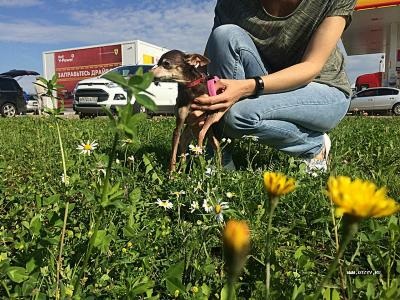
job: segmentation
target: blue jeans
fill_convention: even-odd
[[[293,156],[298,156],[304,158],[312,158],[320,152],[323,146],[323,133],[328,131],[335,127],[346,114],[349,104],[349,98],[337,88],[314,82],[312,82],[300,88],[285,92],[261,95],[256,98],[243,99],[232,106],[217,125],[217,132],[224,137],[237,138],[247,135],[257,136],[261,143],[271,146]],[[243,79],[268,74],[268,69],[263,62],[252,40],[244,30],[235,25],[223,25],[216,28],[210,35],[206,49],[206,56],[210,58],[209,73],[223,78],[236,79]]]

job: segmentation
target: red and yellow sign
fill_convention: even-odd
[[[388,6],[400,5],[400,1],[380,0],[358,0],[355,8],[357,10],[370,9],[383,7]]]
[[[55,63],[55,71],[59,78],[58,83],[64,86],[62,89],[61,97],[65,100],[71,100],[71,94],[77,82],[83,79],[99,76],[110,69],[121,65],[122,61],[121,45],[112,45],[108,46],[104,46],[89,48],[56,52],[54,57]]]

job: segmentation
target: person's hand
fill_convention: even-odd
[[[255,87],[254,80],[239,80],[225,79],[221,79],[216,82],[217,96],[211,96],[203,95],[199,97],[194,99],[194,103],[191,105],[192,110],[213,111],[223,111],[228,109],[241,98],[248,96],[250,96]]]
[[[255,88],[254,80],[243,80],[221,79],[216,82],[217,95],[215,96],[202,95],[194,99],[194,102],[191,106],[192,111],[191,116],[193,121],[201,128],[207,122],[207,127],[203,130],[207,130],[211,125],[218,122],[221,119],[228,109],[240,99],[251,95]],[[201,112],[206,112],[209,111],[213,111],[213,115],[205,114],[201,114]]]
[[[195,126],[199,129],[198,138],[199,146],[201,146],[208,130],[213,124],[219,122],[228,109],[235,103],[243,97],[251,95],[255,87],[255,83],[254,80],[227,80],[223,79],[216,82],[217,95],[213,96],[203,95],[196,98],[191,106],[192,112],[189,117]],[[209,114],[205,112],[213,112]]]

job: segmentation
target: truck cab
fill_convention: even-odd
[[[103,106],[110,109],[114,112],[118,106],[123,106],[127,104],[127,93],[122,87],[102,77],[109,72],[116,72],[125,77],[133,76],[140,67],[145,72],[149,71],[154,65],[126,65],[112,69],[100,76],[79,81],[76,86],[73,92],[74,98],[73,107],[74,111],[82,117],[100,115],[104,114]],[[155,96],[150,96],[156,104],[157,108],[155,112],[151,112],[147,111],[137,103],[134,98],[130,100],[134,108],[135,112],[145,112],[149,114],[173,114],[178,91],[177,84],[172,82],[162,82],[157,84],[153,83],[146,90]]]

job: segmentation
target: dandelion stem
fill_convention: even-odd
[[[81,278],[83,274],[86,269],[89,259],[93,250],[94,244],[97,237],[98,230],[105,211],[103,207],[100,207],[100,211],[95,221],[95,225],[92,236],[90,238],[88,248],[86,252],[83,264],[79,272],[74,285],[74,295],[80,295],[80,286]],[[105,201],[107,196],[107,192],[112,165],[114,158],[119,137],[118,132],[115,132],[114,138],[112,147],[107,166],[105,178],[102,184],[103,184],[102,189],[101,202]]]
[[[234,298],[235,293],[234,284],[235,280],[233,278],[229,278],[227,284],[228,291],[228,295],[227,299],[229,300],[233,300]]]
[[[338,225],[336,222],[334,211],[334,208],[332,200],[330,201],[331,205],[331,214],[334,231],[335,239],[336,252],[337,251],[339,250]],[[342,265],[340,263],[339,268],[340,280],[340,284],[342,292],[344,299],[345,300],[347,299],[346,294],[346,286],[344,274]]]
[[[60,279],[60,275],[62,267],[62,256],[64,244],[64,240],[66,229],[67,220],[69,211],[69,202],[67,201],[65,205],[65,209],[64,216],[63,224],[60,241],[59,254],[57,264],[56,284],[56,298],[60,298],[59,297],[60,294],[58,293],[59,289]]]
[[[342,257],[347,246],[353,237],[354,235],[358,230],[358,222],[354,220],[351,220],[351,217],[347,217],[346,214],[343,219],[344,219],[344,236],[339,248],[336,253],[334,261],[331,264],[328,270],[328,272],[321,282],[317,290],[312,299],[312,300],[316,300],[320,297],[320,292],[336,269],[340,259]]]
[[[69,202],[67,201],[65,205],[64,218],[63,222],[63,226],[60,239],[59,254],[57,263],[56,280],[56,298],[59,298],[59,292],[60,276],[62,265],[62,258],[64,242],[64,238],[65,234],[69,208]],[[58,138],[60,149],[62,161],[64,180],[64,184],[66,185],[68,181],[67,180],[66,166],[64,150],[63,145],[60,129],[57,119],[55,121],[57,130]]]
[[[56,121],[56,125],[58,134],[58,138],[59,142],[61,155],[63,168],[64,180],[67,181],[66,167],[65,156],[63,145],[63,144],[60,131],[59,125],[57,119]]]
[[[279,199],[278,197],[270,197],[271,199],[269,203],[268,212],[268,224],[266,236],[266,248],[267,246],[266,253],[265,261],[266,273],[266,290],[265,299],[269,299],[270,295],[270,262],[271,250],[270,239],[272,227],[272,222],[274,211],[278,203]]]

